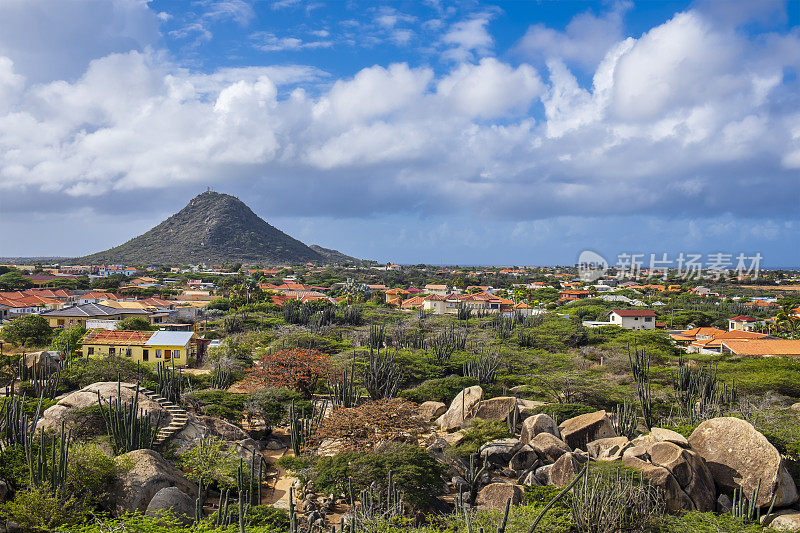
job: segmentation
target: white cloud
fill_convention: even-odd
[[[544,60],[559,59],[576,62],[585,67],[595,67],[612,45],[623,39],[623,20],[625,12],[633,5],[629,2],[617,1],[609,11],[600,16],[587,11],[577,15],[569,22],[564,31],[558,31],[540,23],[530,26],[516,46],[516,50],[530,60]]]
[[[403,63],[363,68],[352,77],[338,80],[315,68],[299,65],[233,68],[204,73],[173,64],[165,55],[148,50],[109,54],[93,61],[74,80],[32,81],[14,59],[0,58],[0,196],[30,197],[119,198],[117,190],[130,195],[204,186],[247,187],[278,213],[360,216],[376,212],[455,213],[533,221],[556,214],[581,216],[632,215],[672,216],[689,210],[706,215],[770,213],[773,217],[795,212],[800,146],[794,81],[783,79],[783,68],[798,63],[800,44],[793,34],[751,38],[710,21],[700,12],[688,11],[641,35],[610,44],[595,70],[590,87],[584,87],[564,60],[548,60],[544,80],[536,67],[489,57],[464,61],[440,72]],[[470,36],[465,25],[446,43],[470,55],[492,46],[491,37]],[[40,209],[33,202],[16,202],[12,209]]]
[[[536,71],[528,65],[521,65],[515,69],[493,58],[484,58],[477,65],[463,64],[437,83],[437,93],[455,109],[471,117],[489,118],[502,116],[512,111],[524,112],[535,98],[543,91],[543,85]]]
[[[486,29],[491,19],[491,15],[487,13],[476,15],[469,19],[458,22],[452,25],[442,38],[442,42],[449,47],[443,55],[450,60],[463,61],[471,59],[474,55],[483,56],[489,54],[495,41]]]
[[[305,49],[330,48],[333,44],[332,41],[304,41],[301,39],[293,37],[279,37],[272,33],[266,32],[256,32],[250,36],[251,41],[256,49],[267,52],[278,51],[295,51]]]

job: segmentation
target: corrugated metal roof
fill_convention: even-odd
[[[193,332],[171,331],[156,331],[145,344],[150,345],[177,346],[184,346],[189,342],[193,335]]]

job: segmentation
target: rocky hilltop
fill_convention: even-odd
[[[70,261],[80,264],[188,264],[207,263],[218,264],[242,262],[263,264],[330,263],[354,262],[358,260],[337,251],[315,246],[310,247],[271,225],[259,217],[242,200],[230,195],[209,191],[194,197],[186,207],[147,232],[116,247]]]

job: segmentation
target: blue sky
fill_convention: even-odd
[[[8,0],[0,4],[0,206],[5,230],[0,234],[0,255],[78,255],[116,245],[160,222],[208,187],[239,196],[265,219],[303,241],[333,247],[357,256],[397,262],[532,264],[573,263],[582,249],[593,249],[613,258],[617,253],[760,252],[771,266],[800,266],[800,86],[800,1],[602,2],[340,2],[277,0],[118,1]]]

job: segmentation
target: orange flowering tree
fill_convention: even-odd
[[[286,387],[300,392],[309,398],[320,376],[324,375],[329,371],[331,363],[329,356],[318,351],[298,348],[294,348],[263,354],[260,358],[248,372],[244,380],[245,390],[254,390],[266,387]]]

